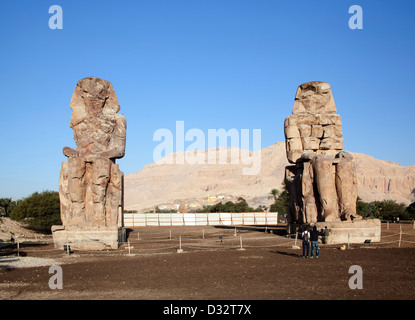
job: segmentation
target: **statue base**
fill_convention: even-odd
[[[62,249],[64,245],[69,245],[72,250],[93,250],[116,249],[124,242],[126,241],[126,228],[111,227],[95,227],[87,228],[71,227],[59,225],[56,225],[52,227],[53,240],[55,248]]]
[[[346,243],[355,244],[363,244],[366,240],[370,240],[370,242],[380,242],[381,234],[381,221],[378,219],[368,219],[366,220],[340,221],[330,222],[317,222],[315,225],[322,235],[321,237],[323,244],[342,244]],[[299,224],[290,224],[287,230],[294,231],[289,233],[294,233],[296,228],[299,232],[301,225]],[[330,231],[328,237],[323,236],[326,225]]]

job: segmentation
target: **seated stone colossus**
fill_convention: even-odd
[[[118,113],[120,106],[112,85],[109,81],[93,77],[89,77],[79,81],[76,86],[70,104],[72,111],[70,126],[73,130],[76,148],[64,147],[62,152],[69,160],[62,163],[59,182],[59,191],[61,206],[61,219],[65,230],[114,230],[123,227],[122,215],[123,199],[123,175],[115,161],[124,156],[126,139],[126,120],[124,116]]]
[[[343,151],[342,121],[337,112],[329,83],[318,81],[301,84],[297,89],[292,114],[285,119],[284,128],[287,158],[292,165],[286,167],[285,178],[286,186],[290,196],[290,202],[289,223],[313,224],[317,222],[350,220],[361,218],[356,214],[357,182],[353,158],[350,153]]]

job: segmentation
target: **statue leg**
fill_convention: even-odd
[[[118,164],[112,163],[110,171],[110,180],[108,186],[106,197],[106,217],[105,215],[106,222],[106,226],[122,226],[122,221],[119,221],[119,210],[122,210],[122,192],[123,184],[122,186],[123,173],[119,169]]]
[[[335,178],[338,197],[339,199],[340,215],[343,220],[349,220],[353,217],[356,217],[357,186],[356,181],[356,176],[354,170],[353,163],[351,160],[341,159],[336,166],[336,178]]]
[[[86,165],[84,159],[80,158],[69,158],[68,163],[68,190],[72,208],[71,216],[70,220],[67,221],[69,225],[83,226],[85,223],[85,194],[86,190],[84,178],[86,170]]]
[[[315,200],[314,191],[314,179],[313,170],[311,162],[306,162],[302,165],[304,166],[302,178],[302,184],[303,204],[304,208],[303,209],[306,221],[305,222],[309,224],[313,224],[317,222],[317,208]]]
[[[105,226],[105,218],[106,214],[105,210],[106,204],[106,198],[108,183],[110,178],[111,160],[104,158],[99,158],[94,161],[92,165],[92,172],[91,176],[92,184],[93,210],[93,226]]]
[[[301,196],[299,191],[299,186],[301,186],[300,177],[301,176],[298,172],[299,169],[295,166],[287,166],[285,169],[285,182],[289,195],[289,202],[290,200],[289,208],[288,223],[301,223],[299,224],[305,223],[301,208],[302,208],[301,201]]]
[[[65,225],[71,220],[72,214],[71,212],[72,208],[72,203],[70,197],[68,181],[68,162],[63,162],[62,167],[60,171],[59,184],[60,211],[61,219],[63,225]]]
[[[340,220],[338,206],[338,202],[336,190],[334,174],[333,169],[333,159],[330,157],[322,156],[318,156],[312,160],[314,170],[314,174],[319,195],[320,204],[323,210],[322,214],[324,221],[336,221]]]

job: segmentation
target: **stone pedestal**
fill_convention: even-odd
[[[119,245],[126,241],[126,228],[109,227],[105,228],[105,227],[74,228],[55,225],[56,226],[52,226],[53,239],[55,248],[62,249],[64,245],[69,244],[72,250],[93,250],[116,249],[120,246]]]
[[[359,244],[363,244],[365,240],[369,240],[372,242],[380,242],[381,236],[381,221],[378,219],[369,219],[367,220],[339,221],[333,222],[319,222],[315,224],[318,231],[324,230],[325,226],[330,230],[329,235],[326,239],[326,244],[338,244],[342,243]]]
[[[381,221],[378,219],[368,219],[366,220],[340,221],[328,222],[317,222],[315,225],[322,236],[319,238],[323,239],[324,230],[326,226],[330,231],[328,236],[323,243],[328,244],[344,244],[348,243],[353,244],[363,244],[365,240],[369,240],[372,242],[380,242],[381,236]],[[296,230],[300,232],[303,229],[304,225],[294,223],[287,225],[287,232],[290,234],[294,234]],[[313,225],[310,226],[309,230],[312,230]]]

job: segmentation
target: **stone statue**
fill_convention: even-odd
[[[288,161],[294,165],[286,167],[285,182],[290,195],[290,222],[304,224],[315,224],[315,222],[348,220],[359,217],[356,213],[357,187],[357,180],[351,154],[343,151],[342,122],[340,117],[336,112],[336,108],[329,83],[317,81],[305,83],[299,86],[296,94],[292,114],[285,119],[284,127],[287,157]]]
[[[123,199],[123,174],[114,160],[124,157],[126,138],[126,120],[124,116],[118,113],[120,106],[112,85],[109,81],[93,77],[81,79],[76,86],[70,104],[72,111],[70,126],[74,132],[74,138],[77,148],[63,147],[63,153],[69,160],[62,163],[62,168],[60,173],[59,188],[61,207],[61,220],[66,230],[109,230],[123,227],[122,215]]]

